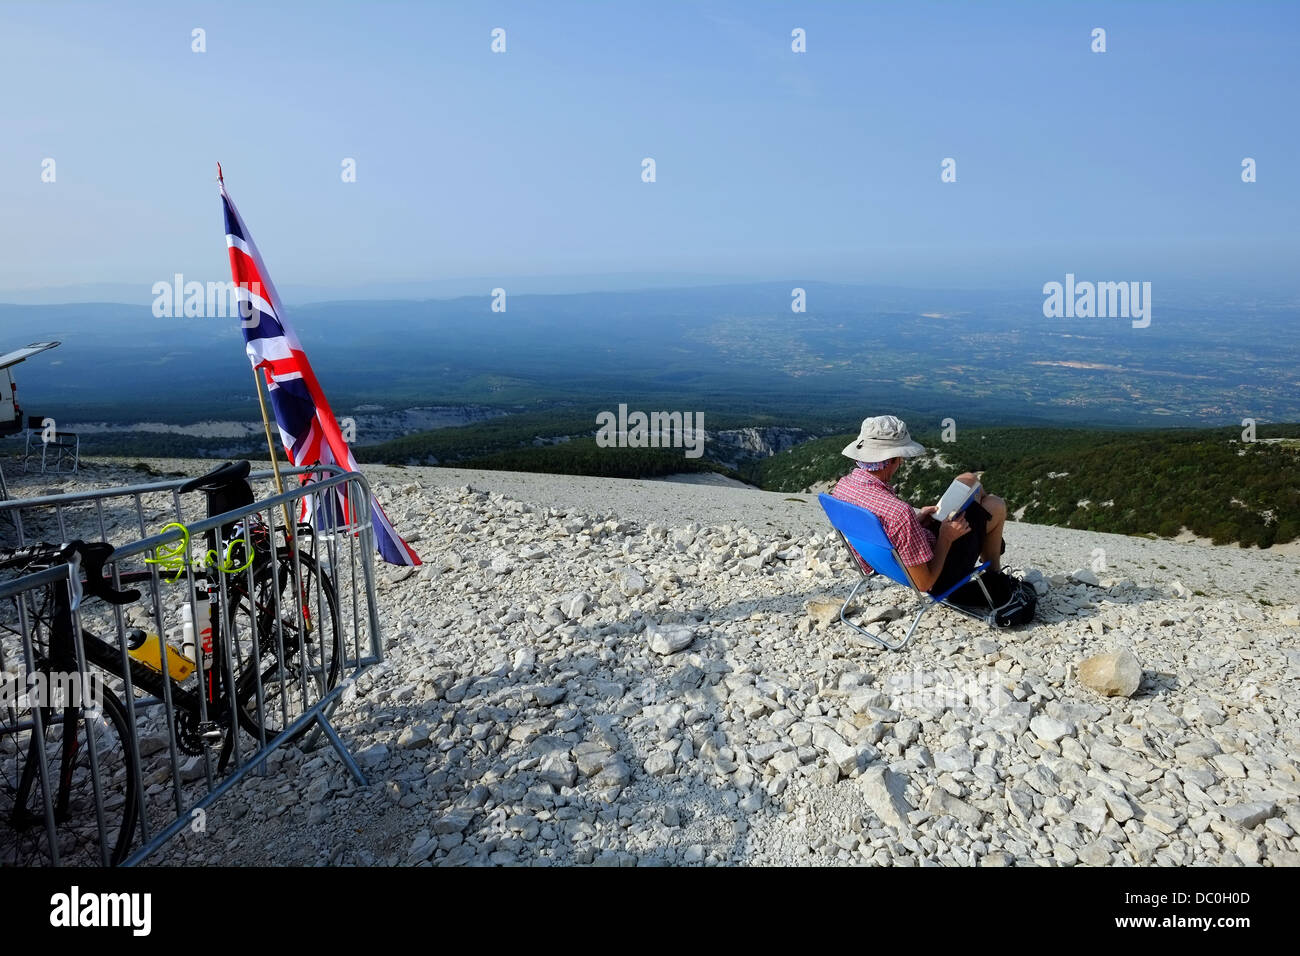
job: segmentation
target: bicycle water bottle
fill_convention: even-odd
[[[197,648],[195,638],[195,630],[190,611],[190,606],[186,604],[181,606],[181,650],[191,660],[197,660]]]
[[[162,673],[162,640],[159,635],[148,633],[136,627],[127,633],[127,651],[130,657],[138,661],[157,673]],[[195,664],[192,658],[188,658],[177,648],[168,643],[167,652],[168,675],[175,681],[183,681],[193,672]]]
[[[213,662],[213,632],[211,618],[211,604],[209,594],[205,588],[195,588],[195,605],[198,615],[198,621],[194,625],[198,644],[201,651],[201,668],[206,672],[211,670]]]

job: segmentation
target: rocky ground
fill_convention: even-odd
[[[425,560],[420,570],[379,568],[388,660],[351,685],[334,723],[369,775],[368,786],[354,786],[329,748],[276,754],[266,777],[250,777],[213,807],[204,833],[185,833],[157,856],[155,863],[471,865],[842,864],[911,865],[1300,865],[1300,564],[1283,554],[1197,546],[1017,524],[1007,529],[1009,563],[1037,570],[1043,594],[1034,626],[997,632],[942,608],[926,614],[908,650],[891,654],[867,644],[832,617],[854,575],[812,496],[772,494],[734,487],[413,468],[366,469],[389,514]],[[911,602],[901,587],[876,583],[861,595],[858,619],[901,637]],[[97,462],[63,488],[141,477],[113,462]],[[13,493],[31,496],[53,484],[6,470]],[[1121,650],[1133,655],[1108,674],[1083,660]],[[152,463],[196,474],[205,462]]]

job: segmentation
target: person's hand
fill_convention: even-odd
[[[937,513],[938,507],[937,505],[928,505],[920,509],[918,515],[918,520],[923,521],[928,518],[932,518]]]
[[[958,515],[952,519],[941,522],[938,538],[940,542],[950,545],[970,531],[970,527],[964,515]]]

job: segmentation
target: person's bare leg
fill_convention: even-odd
[[[996,495],[986,494],[979,503],[989,513],[990,518],[986,524],[984,541],[981,551],[981,562],[992,561],[991,570],[999,572],[1003,537],[1003,530],[1007,512],[1005,501]]]

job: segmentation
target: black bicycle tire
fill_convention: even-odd
[[[100,686],[104,714],[121,742],[126,769],[126,790],[122,807],[121,822],[115,827],[106,822],[105,831],[106,835],[116,830],[116,839],[109,857],[109,865],[118,866],[126,859],[133,841],[131,835],[136,827],[139,797],[139,783],[135,771],[135,740],[125,708],[115,695],[108,693],[102,682],[92,677]],[[15,808],[27,808],[31,795],[30,791],[38,775],[28,771],[36,766],[37,756],[34,749],[45,746],[45,742],[33,733],[29,741],[27,758],[22,779],[14,798]],[[52,806],[66,806],[71,796],[65,789],[68,784],[68,776],[65,772],[67,744],[65,739],[62,759],[57,768],[50,766],[50,772],[58,776],[58,791],[53,795]],[[69,707],[63,710],[63,727],[74,727],[74,735],[81,732],[84,722],[83,708]]]
[[[341,661],[344,650],[343,634],[338,625],[337,595],[330,577],[308,553],[298,551],[298,559],[302,568],[310,567],[319,582],[331,620],[335,646],[326,680],[326,692],[336,687],[341,671]],[[261,741],[264,733],[268,742],[274,734],[257,721],[255,705],[251,710],[244,705],[256,695],[258,673],[250,660],[236,679],[235,708],[240,726],[248,733]],[[277,550],[277,558],[274,565],[266,565],[265,570],[255,578],[255,587],[264,583],[268,575],[274,570],[278,587],[283,587],[280,574],[282,570],[292,579],[291,557],[286,548],[282,547]],[[270,663],[260,675],[263,681],[274,673],[279,663]],[[293,741],[300,739],[309,728],[305,727],[289,739]],[[259,621],[259,631],[263,625]]]
[[[122,739],[126,761],[126,791],[118,837],[111,859],[111,866],[118,866],[125,860],[131,849],[135,830],[138,823],[137,815],[140,796],[140,782],[135,774],[137,748],[127,709],[119,699],[105,689],[102,698],[105,713],[111,722],[117,724],[117,731]]]

